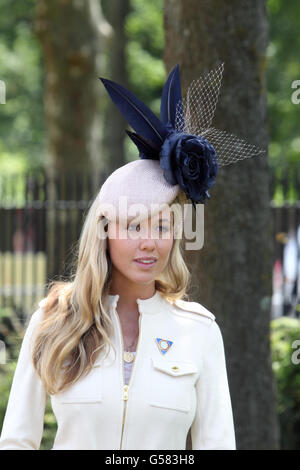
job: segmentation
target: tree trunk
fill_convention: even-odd
[[[104,169],[101,147],[101,120],[100,107],[101,83],[98,78],[101,74],[101,55],[104,40],[110,31],[109,25],[103,20],[99,0],[54,0],[50,1],[38,0],[36,6],[35,31],[41,42],[44,60],[45,80],[44,105],[48,136],[47,172],[49,177],[48,198],[52,207],[47,213],[47,243],[48,279],[60,273],[66,253],[59,255],[62,242],[60,234],[65,232],[67,217],[64,211],[57,211],[57,199],[64,200],[71,198],[67,189],[60,193],[54,179],[58,176],[62,181],[75,171],[83,174],[87,169],[92,170],[93,179],[90,184],[98,190],[100,170]]]
[[[130,6],[130,0],[109,0],[107,6],[106,17],[112,28],[112,33],[108,41],[107,48],[107,72],[108,78],[128,88],[128,82],[126,64],[126,49],[127,39],[124,28],[126,17],[129,12]],[[110,99],[107,99],[107,105],[105,113],[104,128],[104,138],[103,140],[107,164],[106,166],[109,174],[126,163],[125,156],[124,142],[126,135],[125,130],[128,126],[128,123],[115,105]]]
[[[277,449],[279,445],[278,426],[276,411],[276,393],[271,365],[270,350],[270,303],[272,292],[272,249],[268,162],[266,157],[259,156],[220,168],[215,185],[210,191],[211,198],[205,205],[204,246],[200,252],[187,251],[186,256],[192,273],[193,299],[201,303],[214,313],[223,335],[235,425],[238,449]],[[180,66],[183,89],[194,79],[224,62],[225,68],[220,96],[212,126],[232,133],[264,148],[268,145],[265,76],[267,39],[268,35],[266,6],[264,0],[222,2],[218,0],[165,0],[165,25],[166,35],[165,60],[168,72],[177,62]],[[188,438],[188,449],[192,445]]]

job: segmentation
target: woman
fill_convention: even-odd
[[[182,255],[183,208],[189,200],[204,203],[217,173],[217,162],[215,148],[203,137],[179,132],[175,127],[175,116],[180,98],[179,71],[175,66],[164,86],[161,111],[162,122],[129,91],[113,82],[101,79],[113,100],[127,117],[130,124],[138,133],[128,133],[140,150],[140,159],[129,163],[116,170],[105,182],[90,208],[81,234],[75,273],[69,282],[53,282],[48,294],[32,317],[23,341],[9,399],[0,442],[0,449],[38,449],[42,438],[44,413],[47,394],[51,396],[51,404],[59,426],[52,449],[185,449],[187,434],[191,428],[192,449],[235,449],[235,435],[222,336],[214,315],[199,303],[186,301],[190,275]],[[126,204],[119,204],[124,197]]]
[[[54,282],[52,289],[32,317],[24,338],[12,386],[0,443],[0,449],[38,449],[42,437],[44,412],[47,394],[51,395],[51,404],[57,420],[58,428],[53,449],[185,449],[187,433],[191,426],[193,449],[234,448],[234,433],[221,334],[212,314],[198,304],[176,301],[186,290],[190,277],[180,251],[180,238],[174,240],[174,226],[180,222],[180,211],[166,209],[138,224],[134,222],[109,224],[107,240],[101,239],[97,228],[100,199],[96,198],[86,219],[80,242],[77,271],[73,282],[65,283]],[[135,260],[146,257],[156,258],[154,265],[143,265]],[[107,344],[113,346],[105,359],[104,349]],[[117,239],[109,236],[117,229]],[[129,238],[132,232],[140,236]],[[128,232],[128,238],[120,237]]]

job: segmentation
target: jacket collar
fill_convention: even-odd
[[[140,313],[147,314],[153,314],[158,313],[158,308],[161,303],[165,301],[158,290],[157,289],[155,293],[152,297],[145,299],[140,299],[138,298],[136,299]],[[108,302],[109,308],[116,308],[120,296],[118,294],[114,295],[108,295]]]

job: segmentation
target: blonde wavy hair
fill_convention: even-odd
[[[76,246],[75,257],[69,281],[58,280],[50,282],[48,293],[43,304],[43,319],[39,322],[35,336],[32,354],[33,364],[42,381],[47,393],[54,394],[64,390],[90,371],[100,351],[104,350],[108,346],[107,355],[111,346],[115,349],[110,339],[113,332],[113,324],[106,306],[106,300],[110,290],[111,272],[111,263],[107,247],[107,239],[99,237],[99,229],[107,231],[107,220],[99,214],[99,200],[96,196],[89,210],[84,223],[79,241]],[[187,291],[190,281],[190,273],[183,258],[182,249],[183,236],[174,239],[167,266],[155,281],[155,288],[170,302],[180,298],[188,299]],[[182,207],[188,201],[182,191],[171,204],[173,215],[173,228],[182,234]]]

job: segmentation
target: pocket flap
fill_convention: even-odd
[[[180,376],[188,374],[197,373],[198,371],[197,365],[191,362],[176,361],[165,361],[161,359],[155,358],[152,357],[152,362],[154,367],[170,375],[175,376]]]

